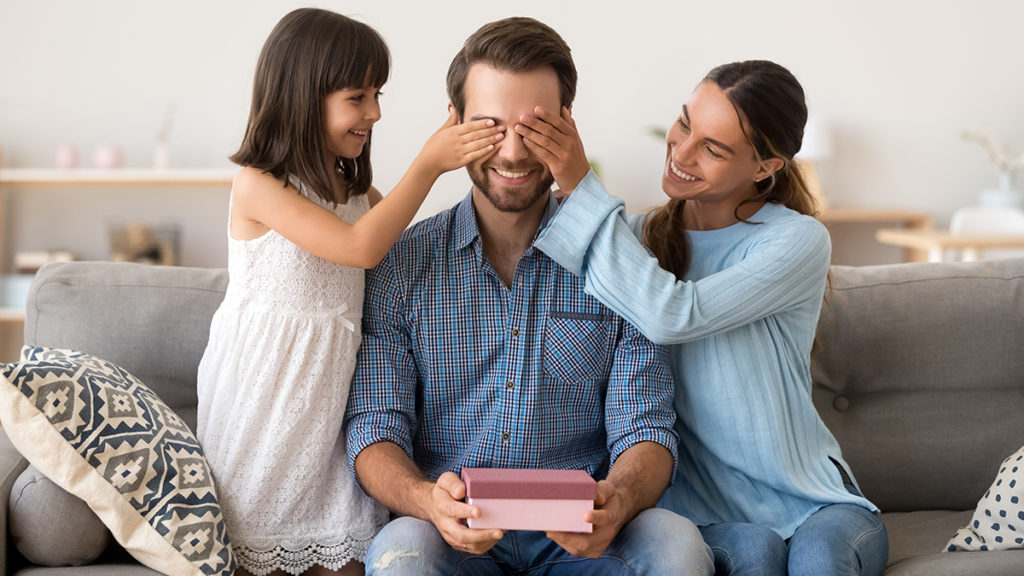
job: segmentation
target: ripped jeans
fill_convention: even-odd
[[[684,517],[663,509],[650,509],[643,512],[623,528],[600,558],[592,559],[571,555],[545,536],[543,532],[507,531],[501,541],[485,554],[476,555],[452,549],[431,523],[409,517],[401,517],[391,521],[373,541],[366,558],[366,574],[382,576],[497,576],[514,575],[529,576],[590,575],[709,576],[714,572],[711,552],[694,524]]]

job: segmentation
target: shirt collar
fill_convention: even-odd
[[[455,237],[457,247],[461,249],[471,245],[479,238],[479,232],[473,200],[472,190],[455,208]],[[549,192],[547,204],[535,237],[542,232],[557,211],[558,201],[553,192]]]

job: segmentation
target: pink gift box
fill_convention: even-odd
[[[467,488],[466,502],[479,508],[481,513],[480,517],[468,519],[468,527],[476,529],[494,528],[506,530],[563,531],[567,532],[592,533],[592,524],[584,520],[586,512],[592,510],[596,491],[596,482],[586,472],[574,470],[474,468],[463,468],[461,477]]]

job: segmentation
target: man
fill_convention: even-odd
[[[673,429],[672,384],[658,350],[638,332],[583,291],[583,282],[532,247],[535,237],[556,209],[551,173],[511,128],[538,106],[551,110],[570,109],[575,94],[576,70],[565,42],[550,27],[529,18],[511,18],[486,25],[469,38],[447,74],[449,98],[462,120],[488,118],[508,128],[494,155],[468,166],[473,192],[455,207],[411,228],[367,279],[363,340],[346,415],[349,460],[363,488],[398,515],[376,538],[366,559],[367,574],[571,574],[711,574],[711,555],[692,522],[667,511],[652,508],[672,476],[678,440]],[[464,467],[581,469],[599,479],[591,534],[549,533],[468,529],[465,519],[479,516],[479,509],[462,502],[466,489],[457,474]]]

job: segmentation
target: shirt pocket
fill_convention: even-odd
[[[610,372],[615,344],[616,324],[612,315],[574,312],[554,311],[549,313],[545,327],[544,342],[544,370],[550,376],[567,381],[579,382],[606,378]]]

